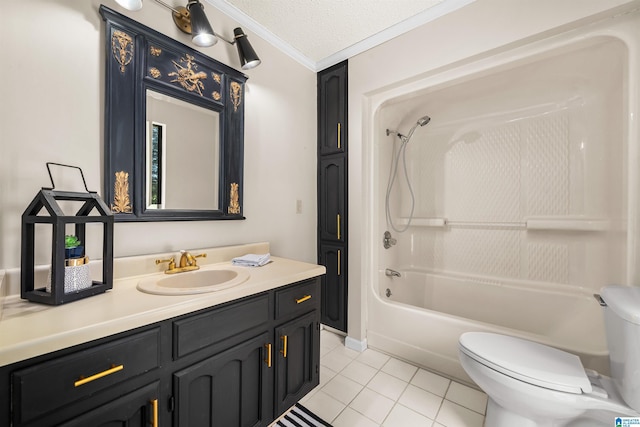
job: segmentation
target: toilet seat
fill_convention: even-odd
[[[483,332],[467,332],[460,337],[460,350],[469,357],[482,364],[503,374],[532,385],[563,392],[578,394],[592,392],[592,385],[578,356],[544,345],[515,337]]]

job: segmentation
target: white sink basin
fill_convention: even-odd
[[[204,293],[219,291],[237,286],[245,282],[249,279],[250,275],[246,270],[230,266],[220,266],[218,267],[208,267],[198,270],[168,275],[164,274],[146,278],[137,283],[137,289],[143,292],[160,295],[180,295]]]

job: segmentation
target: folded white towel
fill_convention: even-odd
[[[264,254],[247,254],[243,256],[232,259],[232,265],[255,267],[259,267],[264,265],[270,262],[270,253]]]

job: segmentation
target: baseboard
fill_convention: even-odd
[[[323,324],[321,324],[321,330],[326,330],[333,333],[341,336],[345,336],[347,335],[345,332],[327,325]]]
[[[367,348],[367,343],[366,339],[362,340],[358,340],[349,336],[345,336],[345,347],[356,351],[361,352],[365,351]]]

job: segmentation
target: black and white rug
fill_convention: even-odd
[[[274,424],[274,427],[331,427],[331,425],[327,423],[300,404],[297,404],[289,410],[279,421]]]

